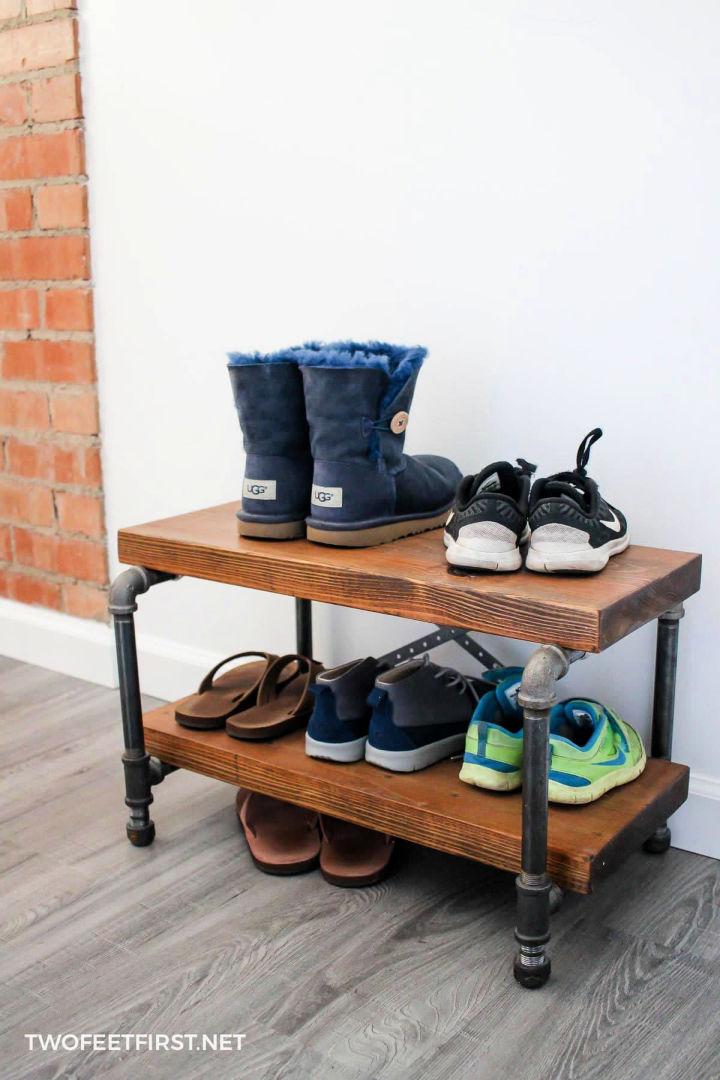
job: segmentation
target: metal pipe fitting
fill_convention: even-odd
[[[166,581],[178,579],[178,575],[169,574],[141,567],[131,567],[121,572],[115,579],[110,587],[108,609],[111,615],[132,615],[137,609],[136,597],[147,591],[154,585]]]
[[[519,705],[524,709],[544,711],[550,708],[556,701],[555,682],[567,674],[571,663],[580,658],[584,654],[570,651],[554,645],[542,645],[534,652],[525,666],[518,698]]]

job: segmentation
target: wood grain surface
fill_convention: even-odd
[[[701,560],[699,555],[635,546],[613,559],[602,573],[590,576],[549,576],[530,573],[454,575],[448,572],[440,529],[370,549],[339,549],[302,541],[274,542],[239,538],[235,513],[239,504],[231,503],[119,531],[119,560],[169,572],[446,625],[456,625],[501,636],[557,644],[577,650],[599,652],[699,589]]]
[[[417,773],[398,775],[363,762],[342,766],[306,756],[302,731],[269,742],[253,743],[230,738],[224,731],[204,732],[187,730],[176,723],[172,704],[146,714],[144,722],[147,749],[166,762],[324,812],[440,850],[516,872],[520,867],[521,827],[521,795],[491,793],[460,783],[458,760],[449,760]],[[616,866],[629,851],[638,847],[687,797],[688,769],[683,765],[652,760],[639,780],[614,791],[588,807],[550,807],[548,870],[559,885],[584,893],[590,892],[595,879]]]

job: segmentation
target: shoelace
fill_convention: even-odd
[[[447,680],[446,685],[450,688],[457,687],[458,693],[463,694],[469,692],[474,699],[475,703],[479,703],[479,695],[474,686],[472,679],[449,667],[442,667],[432,676],[436,679],[440,679],[444,677]]]
[[[601,428],[595,428],[588,433],[581,442],[577,452],[575,472],[582,477],[586,477],[586,467],[589,461],[591,448],[602,436],[603,432]]]

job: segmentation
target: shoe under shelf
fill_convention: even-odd
[[[468,858],[509,871],[519,872],[521,847],[521,798],[519,794],[496,794],[469,787],[458,780],[459,761],[446,761],[414,774],[390,773],[363,762],[345,766],[316,760],[305,755],[303,731],[268,742],[248,742],[230,738],[224,731],[201,732],[182,728],[174,719],[175,703],[148,712],[143,719],[147,750],[167,763],[322,812],[435,849]],[[594,883],[651,835],[687,799],[689,770],[686,766],[650,758],[643,776],[584,807],[550,806],[547,870],[559,886],[581,893],[591,893]]]

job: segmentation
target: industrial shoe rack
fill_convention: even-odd
[[[683,601],[699,589],[701,558],[695,554],[632,546],[593,578],[545,576],[522,571],[504,575],[454,575],[449,573],[437,530],[366,550],[330,548],[302,540],[274,543],[238,538],[234,503],[230,503],[120,531],[119,559],[134,566],[120,574],[111,588],[110,608],[115,624],[123,727],[128,839],[137,846],[150,845],[156,833],[149,814],[153,787],[176,768],[184,768],[430,847],[518,873],[515,976],[525,988],[541,987],[549,975],[550,912],[564,888],[586,894],[636,846],[658,854],[670,847],[667,819],[687,799],[689,770],[671,759],[679,623]],[[133,615],[138,594],[181,575],[296,596],[297,650],[312,656],[311,600],[329,603],[539,643],[525,669],[519,700],[524,710],[524,756],[522,793],[496,795],[459,782],[457,761],[446,761],[414,775],[386,772],[363,762],[343,766],[306,757],[302,731],[265,743],[240,742],[219,731],[191,731],[174,723],[174,703],[142,715]],[[547,806],[548,720],[557,682],[583,654],[601,652],[652,619],[658,622],[651,755],[642,776],[587,806]]]

